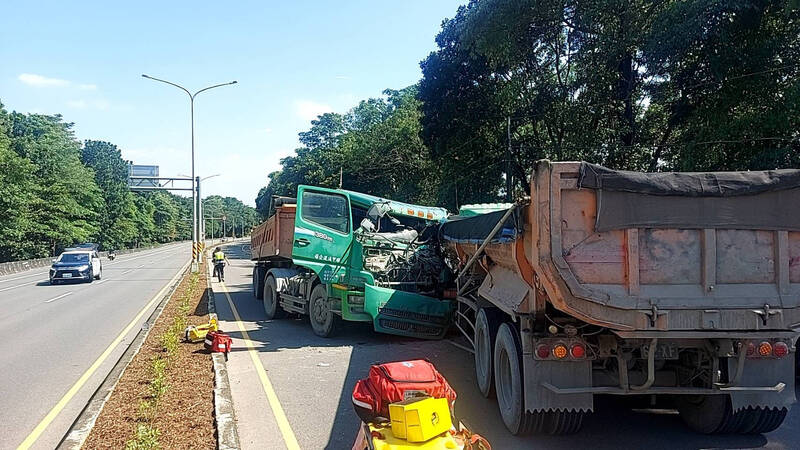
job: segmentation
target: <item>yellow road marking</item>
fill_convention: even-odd
[[[218,283],[227,300],[233,314],[239,330],[242,334],[242,338],[247,348],[257,372],[284,440],[286,445],[289,450],[299,450],[300,447],[283,409],[274,390],[271,382],[250,338],[248,333],[245,329],[237,310],[233,303],[231,298],[224,283]]]
[[[78,380],[48,413],[19,446],[18,450],[30,448],[50,424],[58,415],[86,382],[103,363],[124,338],[129,333],[142,317],[163,295],[169,288],[185,271],[189,264],[187,262],[178,272],[175,277],[158,292],[104,351]]]

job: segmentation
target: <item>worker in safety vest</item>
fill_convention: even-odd
[[[226,256],[218,246],[213,253],[212,258],[214,265],[214,276],[217,276],[219,282],[224,281],[224,268],[226,261],[229,262]]]

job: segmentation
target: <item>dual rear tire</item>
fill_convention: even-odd
[[[275,279],[272,275],[268,275],[265,280],[263,288],[263,292],[262,296],[264,309],[267,320],[278,319],[285,317],[285,312],[280,305],[279,295],[277,291],[277,283]]]
[[[679,399],[678,409],[682,418],[688,427],[699,433],[708,434],[759,434],[771,432],[778,428],[783,422],[788,412],[787,408],[772,408],[750,407],[734,412],[729,395],[720,395],[688,396]]]
[[[475,350],[476,378],[479,389],[483,395],[489,397],[494,390],[502,419],[507,429],[514,435],[539,434],[549,434],[553,435],[572,434],[580,430],[585,413],[564,411],[528,412],[525,406],[524,383],[522,361],[522,353],[519,332],[512,323],[501,323],[501,317],[498,311],[489,309],[481,309],[476,316],[475,337]]]

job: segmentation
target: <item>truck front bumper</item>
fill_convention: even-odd
[[[364,311],[372,317],[375,331],[390,334],[429,339],[441,339],[446,333],[451,322],[454,309],[454,302],[447,300],[441,300],[413,293],[405,292],[387,288],[368,285],[365,288],[365,300]]]

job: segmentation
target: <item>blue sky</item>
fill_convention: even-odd
[[[239,84],[204,92],[195,100],[197,175],[223,174],[203,184],[204,194],[234,195],[252,206],[258,189],[267,183],[267,174],[279,167],[279,159],[292,153],[297,144],[297,133],[308,128],[310,120],[324,111],[344,112],[362,99],[379,96],[384,88],[402,89],[420,79],[419,61],[435,48],[434,38],[444,17],[452,17],[463,0],[349,1],[316,1],[189,2],[27,1],[5,3],[0,18],[0,100],[8,110],[64,115],[66,121],[74,122],[77,138],[107,140],[121,147],[124,157],[138,164],[160,164],[162,176],[190,172],[189,102],[186,94],[173,87],[141,78],[142,73],[176,82],[192,90],[236,79]]]

